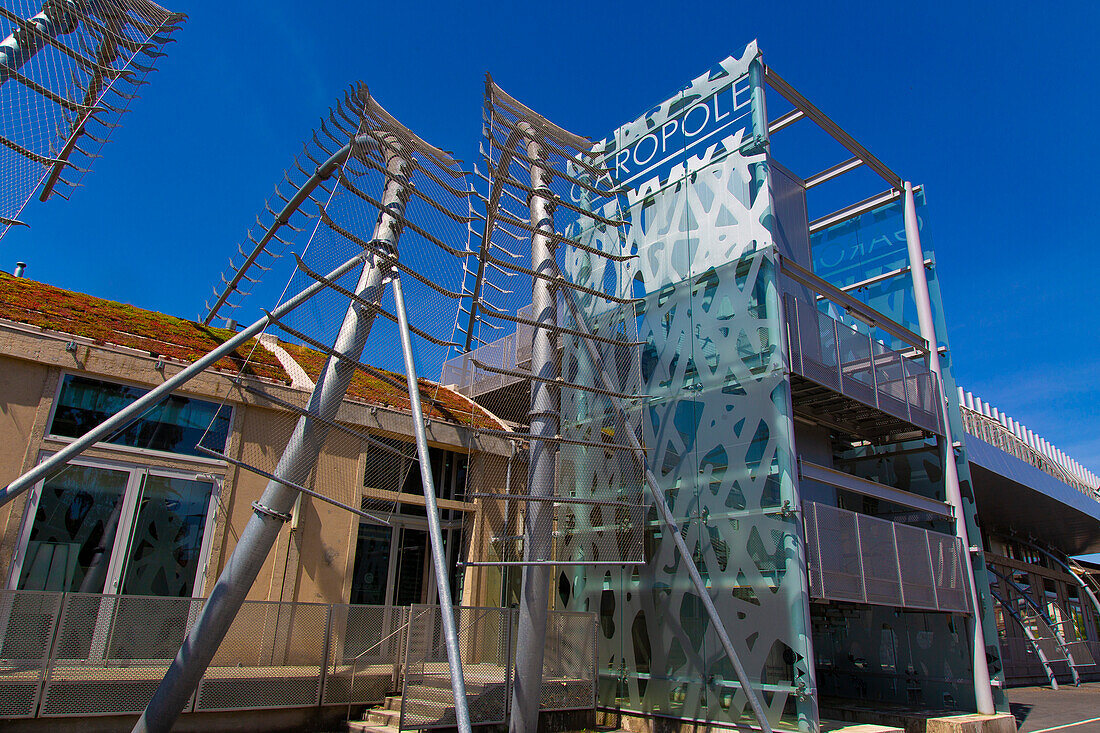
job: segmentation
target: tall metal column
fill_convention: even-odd
[[[47,3],[41,12],[24,22],[27,30],[16,30],[8,37],[0,42],[0,85],[5,82],[47,43],[47,38],[53,38],[73,32],[78,26],[80,12],[74,3],[68,0],[64,2]],[[32,26],[37,33],[29,30]]]
[[[307,409],[323,419],[301,416],[273,474],[278,478],[268,483],[260,499],[252,504],[254,511],[198,618],[145,711],[133,729],[135,733],[168,733],[191,696],[238,612],[292,508],[299,493],[286,483],[305,484],[330,430],[326,421],[334,420],[355,371],[355,364],[330,355],[313,391]],[[384,149],[388,174],[379,215],[372,242],[396,254],[408,192],[407,181],[409,166],[402,144],[393,136],[386,137]],[[356,301],[351,301],[333,346],[334,350],[358,361],[374,320],[374,311]],[[356,295],[369,302],[380,304],[390,267],[372,256],[367,259],[355,289]]]
[[[963,563],[972,611],[966,619],[972,648],[972,662],[977,711],[983,714],[994,714],[995,710],[986,655],[986,646],[981,620],[981,610],[970,555],[970,545],[954,450],[954,445],[946,400],[941,393],[940,409],[944,433],[939,440],[943,457],[946,499],[955,511],[956,536],[961,540],[965,555]],[[904,184],[904,222],[910,269],[921,335],[929,343],[929,364],[934,377],[943,390],[937,338],[931,307],[930,295],[925,271],[923,250],[921,245],[912,184],[906,180]]]
[[[454,696],[456,719],[460,733],[470,733],[471,728],[458,638],[449,580],[450,574],[444,551],[442,535],[425,429],[424,419],[405,303],[399,274],[395,269],[392,276],[392,287],[409,392],[411,410],[425,504],[442,623],[450,670],[452,691]]]
[[[515,733],[534,733],[537,729],[541,695],[543,663],[551,571],[553,504],[545,499],[555,494],[557,438],[560,426],[560,389],[552,383],[559,378],[560,366],[557,345],[556,287],[550,280],[532,277],[533,318],[540,324],[533,331],[531,373],[548,382],[532,380],[529,420],[531,438],[528,477],[528,495],[534,500],[528,501],[525,519],[524,558],[525,564],[521,596],[510,732]],[[551,178],[540,136],[530,124],[522,122],[518,126],[525,136],[531,176],[530,222],[534,230],[531,239],[533,271],[548,276],[557,273],[552,241],[554,201],[549,186]]]

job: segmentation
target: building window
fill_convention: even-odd
[[[128,466],[105,462],[83,461],[69,465],[63,472],[37,485],[32,491],[9,583],[11,589],[187,597],[201,593],[206,559],[209,553],[216,497],[213,478],[188,472]]]
[[[206,456],[195,447],[201,443],[205,448],[218,452],[224,452],[230,425],[231,408],[211,402],[172,394],[158,405],[105,442],[122,446],[194,456]],[[50,427],[50,435],[68,438],[78,438],[114,414],[146,394],[146,389],[103,381],[69,373],[64,378]]]
[[[423,496],[423,490],[419,467],[415,460],[417,455],[415,444],[388,438],[375,438],[391,447],[390,451],[376,445],[367,445],[365,458],[364,485],[367,489],[396,492]],[[437,499],[448,500],[463,500],[465,493],[469,458],[466,454],[437,448],[429,447],[429,458]],[[424,507],[416,504],[402,503],[398,509],[399,513],[423,516],[425,512]],[[445,508],[440,514],[444,520],[456,518],[462,514]]]

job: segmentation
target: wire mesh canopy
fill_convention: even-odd
[[[295,366],[289,384],[248,380],[234,386],[234,399],[272,408],[270,420],[264,420],[266,435],[244,441],[239,465],[270,479],[280,458],[276,448],[286,445],[300,417],[309,416],[330,427],[321,453],[307,480],[296,488],[375,520],[385,521],[398,502],[423,502],[415,447],[399,438],[411,434],[410,399],[398,351],[399,335],[392,294],[383,283],[375,298],[364,297],[356,283],[357,268],[345,268],[340,276],[331,275],[348,261],[362,257],[383,270],[385,279],[400,276],[411,309],[410,332],[416,343],[419,362],[438,368],[450,347],[461,290],[462,261],[469,256],[470,193],[465,173],[451,155],[424,142],[383,109],[362,84],[348,90],[321,122],[276,192],[277,208],[269,201],[226,271],[204,321],[228,320],[239,312],[266,313],[271,323],[252,348],[251,364],[273,359]],[[466,398],[429,380],[420,380],[420,396],[426,419],[472,428],[499,428],[503,425]],[[343,406],[334,414],[320,415],[310,401],[311,390],[330,361],[355,370]],[[362,355],[342,352],[335,345],[349,307],[373,320]],[[319,285],[316,294],[287,314],[276,316],[272,312],[291,295]],[[383,219],[394,221],[401,238],[395,247],[371,234]],[[384,203],[388,191],[399,190],[400,208]]]
[[[515,470],[502,495],[497,486],[475,487],[474,494],[493,506],[485,515],[491,536],[486,553],[470,560],[470,565],[581,564],[625,564],[642,562],[645,513],[642,461],[625,438],[625,430],[640,434],[641,373],[632,262],[636,254],[627,251],[620,217],[619,194],[589,140],[567,132],[508,95],[488,77],[485,88],[482,160],[488,172],[477,174],[483,190],[477,197],[477,251],[470,254],[464,273],[464,298],[457,338],[468,349],[445,363],[442,378],[509,423],[512,432],[482,430],[480,436],[511,437],[522,448],[540,440],[549,444],[556,456],[556,483],[549,496],[527,491]],[[530,420],[537,416],[532,397],[537,389],[555,389],[560,406],[557,434],[535,433]],[[540,330],[549,330],[555,353],[553,371],[532,370],[533,344]],[[532,537],[524,519],[534,502],[552,505],[552,521],[544,524],[551,537]],[[553,287],[555,315],[537,314],[530,298],[540,280]],[[531,201],[538,196],[549,203],[553,230],[532,217]],[[531,253],[533,236],[549,241],[552,256],[544,268]],[[551,548],[541,558],[525,554],[525,545]],[[618,402],[633,406],[625,415]]]
[[[146,0],[46,0],[45,4],[24,0],[5,0],[0,7],[0,27],[5,38],[0,44],[0,212],[0,237],[7,233],[39,186],[43,202],[55,194],[67,198],[73,187],[78,186],[131,102],[151,71],[185,18]]]

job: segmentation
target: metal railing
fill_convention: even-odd
[[[514,331],[498,339],[484,344],[469,352],[446,361],[442,368],[440,383],[453,387],[464,395],[472,398],[520,381],[521,377],[491,372],[477,367],[473,361],[503,370],[520,371],[529,369],[533,338],[533,327],[523,323],[517,323]],[[517,316],[530,319],[533,306],[527,305],[517,311]]]
[[[966,432],[1063,482],[1092,499],[1097,500],[1096,489],[1085,484],[1056,462],[1031,446],[998,421],[962,405],[961,409],[962,419]]]
[[[471,724],[506,724],[511,713],[519,615],[518,609],[462,607],[455,610]],[[450,675],[442,639],[440,611],[437,606],[412,606],[405,657],[409,661],[403,675],[400,730],[420,730],[455,727],[454,701],[450,691]],[[595,708],[598,683],[596,664],[597,626],[595,613],[552,611],[548,617],[544,650],[540,708],[551,712]]]
[[[803,505],[811,597],[901,607],[966,613],[969,609],[964,568],[965,555],[958,538],[806,500]]]
[[[937,382],[929,368],[861,332],[826,315],[814,305],[788,293],[784,297],[791,370],[812,381],[896,417],[935,433],[942,433],[940,401],[940,392]]]
[[[449,693],[446,657],[442,653],[438,607],[245,601],[184,712],[251,710],[323,706],[363,706],[380,704],[399,686],[408,665],[437,678],[433,694]],[[0,590],[0,719],[135,714],[145,709],[205,599]],[[544,700],[544,708],[558,710],[577,704],[591,708],[595,703],[595,614],[550,613],[546,664],[547,688],[562,693]],[[455,608],[461,619],[475,619],[474,611],[496,613],[492,630],[482,622],[460,628],[462,654],[471,680],[493,664],[507,687],[514,655],[513,610]],[[553,685],[562,682],[562,670],[570,671],[569,685]],[[485,656],[495,648],[493,660]]]

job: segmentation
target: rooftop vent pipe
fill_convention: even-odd
[[[20,278],[23,277],[24,272],[27,266],[27,263],[20,261],[16,263],[15,268],[13,272],[14,277]]]

